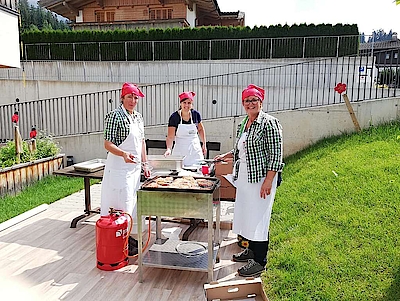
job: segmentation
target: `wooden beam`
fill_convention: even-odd
[[[76,16],[80,15],[79,14],[79,10],[73,6],[69,4],[65,1],[63,1],[63,6],[65,6],[70,12]]]
[[[348,110],[354,125],[357,132],[361,132],[361,129],[357,119],[355,115],[354,111],[348,98],[347,94],[343,93],[345,94],[342,94],[343,99],[344,99]]]

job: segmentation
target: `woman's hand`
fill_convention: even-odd
[[[164,154],[164,157],[166,157],[170,155],[171,155],[171,149],[169,148],[168,147]]]
[[[135,160],[135,159],[134,155],[128,152],[123,151],[125,152],[122,153],[122,157],[124,158],[125,163],[138,163]]]
[[[222,154],[218,155],[213,158],[215,162],[216,161],[224,161],[225,157],[225,154]]]
[[[203,155],[206,155],[207,154],[207,150],[206,145],[207,144],[203,143],[202,148]]]
[[[272,185],[272,181],[266,178],[263,183],[261,187],[260,193],[260,197],[264,199],[271,193]]]
[[[233,158],[233,154],[230,152],[226,152],[228,153],[218,155],[214,157],[214,161],[224,161],[229,158]]]
[[[150,178],[151,174],[151,171],[149,170],[144,170],[144,173],[143,173],[145,177],[146,178]]]

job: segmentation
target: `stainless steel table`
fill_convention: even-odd
[[[161,268],[175,269],[208,272],[208,280],[210,283],[213,279],[213,269],[216,259],[220,242],[220,214],[221,210],[220,205],[219,182],[217,186],[212,192],[203,192],[199,193],[175,191],[149,190],[139,189],[137,203],[137,221],[141,221],[143,216],[157,216],[156,236],[157,241],[161,240],[161,226],[160,219],[162,216],[171,217],[181,217],[206,219],[208,223],[208,242],[203,244],[208,250],[204,258],[186,258],[175,251],[176,244],[182,241],[174,241],[168,240],[159,245],[155,244],[143,254],[140,247],[138,253],[139,282],[143,282],[143,265]],[[217,229],[213,230],[214,218],[213,216],[214,206],[216,210],[215,220]],[[142,223],[138,222],[138,233],[142,233]],[[142,246],[142,235],[138,235],[138,245]]]

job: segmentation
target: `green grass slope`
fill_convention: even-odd
[[[267,271],[262,275],[268,296],[272,300],[400,300],[400,245],[399,241],[400,223],[400,122],[390,124],[364,130],[361,134],[346,135],[326,139],[305,150],[285,159],[284,181],[278,189],[272,215]]]

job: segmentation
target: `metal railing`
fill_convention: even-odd
[[[399,83],[395,82],[395,86],[379,85],[376,81],[378,75],[372,57],[343,57],[323,59],[275,67],[257,69],[253,70],[150,85],[146,85],[141,87],[146,97],[138,103],[137,110],[143,115],[146,126],[167,124],[170,114],[178,108],[177,94],[185,90],[192,90],[196,92],[195,108],[201,112],[203,119],[210,119],[243,115],[244,113],[240,99],[242,89],[251,83],[264,87],[266,91],[264,106],[264,110],[271,112],[290,110],[342,103],[342,98],[333,89],[338,82],[347,83],[347,94],[351,101],[360,101],[399,95]],[[14,111],[19,111],[21,133],[26,139],[32,125],[36,125],[37,129],[46,131],[54,136],[78,135],[103,131],[103,123],[105,114],[118,106],[120,90],[105,91],[25,102],[0,106],[0,140],[12,139],[13,135],[11,121],[11,117]],[[393,69],[391,65],[379,70],[385,72]]]
[[[4,7],[12,11],[17,12],[18,12],[18,0],[0,0],[0,7]]]
[[[349,35],[347,36],[326,36],[304,37],[269,38],[235,39],[198,40],[144,41],[96,42],[64,43],[46,43],[24,44],[23,59],[28,60],[58,60],[81,61],[152,61],[175,60],[210,60],[233,59],[256,59],[289,58],[336,57],[358,54],[359,35]]]

